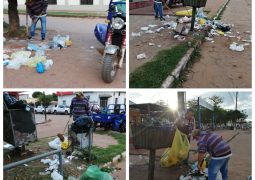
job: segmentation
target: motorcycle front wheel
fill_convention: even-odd
[[[117,68],[118,64],[118,59],[117,54],[112,55],[110,54],[105,54],[103,61],[102,75],[102,79],[107,83],[111,83],[114,79],[117,73],[118,67]]]

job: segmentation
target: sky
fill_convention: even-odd
[[[174,110],[176,110],[178,106],[177,103],[177,91],[173,91],[169,90],[165,91],[151,90],[145,90],[147,91],[141,90],[142,91],[137,90],[136,91],[132,91],[128,94],[130,94],[130,100],[134,102],[135,103],[154,103],[160,100],[165,100],[163,101],[168,102],[169,107]],[[235,100],[236,92],[225,92],[227,91],[221,92],[214,91],[212,92],[208,92],[199,90],[193,91],[189,90],[191,91],[186,92],[186,97],[187,101],[195,98],[197,99],[198,97],[202,98],[208,102],[208,98],[214,95],[216,95],[222,97],[224,102],[220,105],[225,109],[235,109]],[[238,92],[238,104],[237,106],[238,110],[244,110],[248,116],[247,120],[251,122],[252,108],[252,96],[251,92]]]

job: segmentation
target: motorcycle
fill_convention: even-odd
[[[97,24],[94,31],[97,40],[105,46],[103,57],[103,65],[101,75],[103,80],[107,83],[111,83],[114,79],[117,73],[118,68],[122,68],[126,55],[126,1],[118,0],[120,1],[114,0],[110,0],[109,7],[107,19],[107,24]]]

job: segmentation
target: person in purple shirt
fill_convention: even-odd
[[[77,118],[78,118],[82,116],[88,116],[90,115],[89,108],[89,100],[85,97],[84,96],[83,92],[76,92],[76,97],[73,98],[71,102],[70,109],[70,117],[74,116],[73,117],[74,122]]]
[[[211,160],[209,161],[208,170],[208,180],[215,180],[218,172],[220,171],[222,176],[222,180],[227,180],[228,178],[228,164],[229,160],[232,155],[230,146],[227,143],[227,142],[222,139],[222,137],[215,133],[210,131],[202,131],[198,129],[194,129],[196,130],[193,130],[192,135],[195,140],[197,140],[198,152],[198,168],[200,169],[202,163],[205,156],[205,153],[209,153],[211,157]]]

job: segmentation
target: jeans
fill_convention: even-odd
[[[31,37],[35,36],[36,26],[36,25],[39,19],[41,22],[41,38],[45,38],[46,34],[46,16],[41,16],[43,17],[39,17],[34,23],[32,20],[32,23],[30,31],[30,35]]]
[[[212,159],[210,160],[208,168],[208,180],[216,180],[217,174],[220,170],[222,177],[223,180],[227,180],[228,178],[228,163],[230,158],[226,158],[224,159],[216,160]]]
[[[159,14],[161,19],[162,17],[163,19],[163,8],[162,3],[158,3],[154,2],[155,18],[156,16],[157,18]]]

